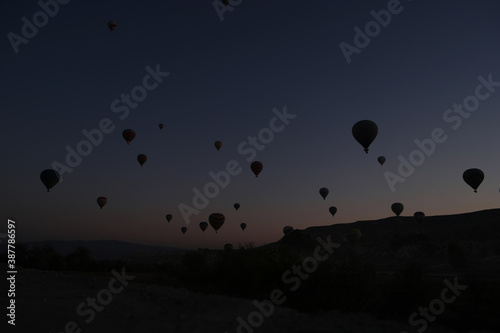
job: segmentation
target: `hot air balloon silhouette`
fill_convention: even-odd
[[[161,131],[164,127],[164,124],[160,123],[159,126],[159,127]]]
[[[222,146],[222,142],[220,141],[215,141],[214,145],[216,148],[218,152]]]
[[[60,174],[55,170],[51,169],[47,169],[42,171],[40,175],[40,179],[47,189],[47,192],[58,183],[60,179]]]
[[[167,214],[166,217],[167,221],[170,222],[172,220],[173,216],[171,214]]]
[[[283,234],[286,235],[294,230],[293,227],[289,226],[285,226],[283,229]]]
[[[109,21],[108,24],[108,28],[111,30],[109,31],[113,31],[116,30],[117,26],[116,22],[112,21]]]
[[[139,163],[141,166],[142,168],[142,166],[147,160],[147,155],[143,154],[139,154],[137,157],[137,159]]]
[[[241,223],[240,226],[243,231],[244,231],[247,225],[246,223]]]
[[[329,211],[333,217],[336,213],[337,211],[337,208],[334,206],[331,206],[329,209]]]
[[[206,222],[200,222],[199,227],[200,225],[200,228],[203,232],[207,229],[208,225],[208,223]]]
[[[361,120],[354,125],[352,129],[352,133],[356,141],[362,145],[366,153],[368,153],[369,147],[376,137],[378,133],[378,128],[376,124],[372,121],[368,120]]]
[[[464,172],[463,174],[463,178],[466,183],[473,188],[475,193],[477,193],[477,189],[480,185],[484,179],[484,173],[480,169],[472,168],[474,169],[469,169]]]
[[[251,169],[253,173],[254,173],[257,178],[263,168],[263,164],[259,161],[253,161],[255,162],[251,163]]]
[[[101,209],[102,209],[105,204],[106,206],[107,200],[107,198],[103,196],[101,196],[97,198],[97,202]]]
[[[222,0],[222,2],[226,7],[230,4],[230,0]]]
[[[123,138],[124,138],[128,145],[134,138],[135,138],[136,134],[134,130],[130,129],[125,129],[122,133]]]
[[[320,194],[323,198],[325,200],[329,193],[329,190],[326,188],[324,187],[320,189],[319,192]]]
[[[419,211],[418,211],[414,213],[414,216],[418,223],[422,223],[423,222],[425,218],[425,214],[423,212]]]
[[[183,234],[185,234],[187,230],[187,227],[182,227],[181,230]]]
[[[386,160],[384,156],[379,156],[378,159],[377,159],[380,164],[381,165],[383,165],[384,164]]]
[[[391,205],[391,209],[398,217],[401,214],[404,209],[404,207],[402,203],[396,202]]]
[[[219,213],[212,213],[209,217],[209,222],[212,227],[216,232],[217,234],[218,229],[223,225],[225,220],[225,216],[223,214]]]
[[[238,203],[236,203],[233,205],[236,211],[240,208],[240,204]]]

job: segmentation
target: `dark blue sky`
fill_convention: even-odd
[[[111,239],[180,247],[221,247],[226,243],[253,242],[258,245],[280,239],[285,224],[299,228],[391,216],[390,204],[399,201],[406,206],[402,215],[411,215],[419,209],[429,215],[451,214],[498,207],[500,182],[499,125],[500,87],[500,47],[500,4],[496,1],[386,1],[235,1],[221,21],[211,1],[107,1],[72,1],[60,6],[56,15],[41,24],[35,36],[14,48],[9,40],[15,34],[22,36],[23,16],[31,23],[41,9],[36,1],[8,2],[0,4],[0,27],[4,34],[1,71],[3,152],[2,181],[4,197],[1,203],[2,219],[17,219],[19,241],[54,239]],[[87,138],[81,132],[95,130],[103,119],[110,119],[110,132],[69,172],[62,173],[63,181],[47,193],[39,177],[42,170],[51,168],[55,161],[66,166],[67,147],[77,150],[78,144]],[[186,225],[178,205],[193,205],[194,187],[203,192],[205,185],[211,182],[210,172],[219,173],[233,159],[242,169],[198,214],[191,215],[186,235],[179,230]],[[343,42],[355,46],[355,26],[364,31],[366,24],[375,19],[370,11],[386,10],[389,2],[396,12],[380,31],[372,31],[369,44],[352,54],[349,64],[339,45]],[[375,121],[380,130],[367,155],[351,135],[352,126],[362,118]],[[256,150],[255,160],[263,161],[264,169],[257,179],[250,170],[249,154],[240,154],[260,132],[267,144]],[[391,188],[385,178],[390,173],[397,176],[400,159],[418,158],[413,172]],[[215,211],[226,214],[226,222],[217,235],[210,228],[203,234],[197,225]],[[481,168],[486,176],[476,195],[462,179],[462,173],[469,168]],[[414,141],[430,139],[435,128],[441,129],[443,141],[428,156],[420,153]],[[286,108],[289,123],[271,122],[281,130],[268,137],[271,120]],[[125,128],[135,129],[137,136],[128,147],[121,134]],[[144,77],[157,69],[167,76],[145,79],[151,90],[143,90]],[[133,94],[141,101],[129,108],[121,96]],[[466,102],[472,111],[453,112],[454,105]],[[101,211],[96,202],[97,196],[106,196],[109,202]],[[147,153],[148,160],[141,169],[135,156]],[[111,33],[106,25],[109,20],[117,21],[118,29]],[[324,186],[331,190],[325,201],[317,191]],[[332,204],[339,209],[334,219],[327,210]],[[381,154],[388,160],[382,167],[376,161]],[[212,144],[217,140],[224,142],[220,152]],[[175,216],[169,224],[165,219],[167,212]],[[238,228],[241,222],[248,223],[244,233]],[[236,201],[242,205],[237,212],[231,207]]]

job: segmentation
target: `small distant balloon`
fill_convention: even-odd
[[[391,209],[398,217],[401,214],[404,209],[404,207],[402,203],[396,202],[391,205]]]
[[[97,198],[97,202],[101,209],[102,209],[105,204],[106,206],[107,200],[107,198],[103,196],[101,196]]]
[[[228,243],[224,245],[224,250],[227,251],[231,251],[233,249],[233,245],[229,243]]]
[[[254,161],[251,165],[251,169],[253,173],[254,173],[257,178],[263,168],[263,164],[259,161]]]
[[[240,204],[238,203],[236,203],[233,205],[236,211],[240,208]]]
[[[241,223],[240,226],[243,231],[244,231],[247,225],[246,223]]]
[[[329,209],[329,211],[333,217],[336,213],[337,211],[337,208],[334,206],[331,206]]]
[[[41,172],[40,177],[41,180],[44,185],[47,189],[47,192],[58,183],[60,179],[60,175],[58,171],[51,169],[46,169]]]
[[[113,31],[116,30],[117,26],[116,22],[112,21],[109,21],[108,24],[108,28],[111,30],[109,31]]]
[[[208,225],[208,223],[206,222],[200,222],[199,227],[200,225],[200,228],[203,232],[207,229]]]
[[[423,212],[419,211],[418,211],[414,213],[414,216],[418,223],[419,223],[423,222],[425,218],[425,214]]]
[[[320,189],[319,192],[320,194],[323,198],[325,200],[329,193],[329,190],[326,188],[324,187]]]
[[[219,213],[212,213],[209,217],[209,222],[212,227],[216,232],[216,234],[219,228],[223,225],[225,220],[225,216],[223,214]]]
[[[161,123],[158,125],[160,129],[161,131],[164,127],[164,124]]]
[[[293,231],[294,229],[293,227],[289,226],[285,226],[283,229],[283,231],[284,235],[285,235]]]
[[[182,227],[181,230],[183,234],[185,234],[187,230],[187,227]]]
[[[384,156],[379,156],[378,159],[377,159],[380,164],[381,165],[383,165],[384,164],[386,160]]]
[[[130,129],[125,129],[122,133],[123,138],[124,138],[128,145],[136,136],[136,134],[134,130]]]
[[[166,217],[167,221],[170,222],[172,220],[173,216],[171,214],[167,214]]]
[[[484,175],[483,171],[479,169],[473,168],[474,169],[469,169],[464,172],[463,174],[463,178],[466,183],[473,188],[475,193],[477,193],[477,189],[480,185],[484,179]]]
[[[139,163],[141,166],[142,168],[142,166],[147,160],[147,155],[143,154],[139,154],[137,157],[137,159]]]
[[[220,141],[215,141],[214,145],[216,148],[218,152],[222,146],[222,142]]]
[[[361,120],[354,125],[352,129],[352,133],[356,141],[363,146],[365,153],[368,153],[370,144],[374,141],[378,133],[378,127],[373,121],[367,120]]]

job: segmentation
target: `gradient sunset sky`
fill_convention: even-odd
[[[393,215],[390,206],[394,201],[405,204],[404,217],[423,210],[428,215],[455,214],[499,207],[500,197],[500,42],[500,3],[494,0],[474,1],[360,1],[235,1],[220,17],[211,1],[69,1],[15,51],[8,34],[22,36],[23,16],[33,23],[33,15],[42,9],[36,0],[0,3],[0,25],[3,32],[1,79],[2,103],[2,199],[0,203],[5,232],[8,218],[17,221],[17,241],[60,240],[114,240],[186,248],[222,248],[225,243],[254,242],[257,246],[280,239],[285,224],[301,229],[313,226],[384,218]],[[76,150],[85,130],[92,131],[106,118],[112,123],[112,129],[73,170],[62,174],[63,181],[48,192],[40,180],[41,170],[52,168],[54,161],[66,165],[67,146]],[[187,234],[180,233],[186,223],[179,210],[179,204],[193,205],[194,187],[203,192],[204,186],[233,159],[242,169],[205,208],[190,217]],[[398,182],[392,192],[384,173],[398,174],[399,156],[407,160],[417,146],[414,141],[428,139],[435,128],[440,128],[446,136],[403,183]],[[279,120],[272,124],[281,128],[255,157],[265,167],[257,179],[250,169],[249,154],[241,154],[238,147],[269,126],[272,118],[285,109],[292,116],[284,126]],[[396,12],[379,32],[372,30],[369,44],[351,55],[349,64],[339,45],[344,42],[355,47],[355,26],[364,31],[367,23],[375,20],[373,14],[389,7]],[[122,94],[130,94],[156,68],[168,74],[133,108],[120,101]],[[351,134],[353,124],[362,119],[374,120],[380,130],[367,155]],[[476,195],[461,177],[468,168],[480,168],[486,175]],[[203,234],[198,225],[214,212],[224,213],[227,219],[217,235],[210,226]],[[472,103],[478,91],[483,98],[467,119],[452,111],[454,104]],[[138,136],[127,146],[121,132],[130,127]],[[96,202],[97,196],[107,196],[108,202],[101,211]],[[149,158],[142,168],[135,158],[143,152]],[[321,186],[331,191],[325,201],[319,194]],[[112,33],[106,25],[112,19],[119,27]],[[213,147],[216,139],[224,142],[220,152]],[[334,218],[328,211],[330,205],[339,208]],[[383,167],[376,160],[381,154],[387,158]],[[486,88],[479,77],[495,82]],[[164,215],[173,214],[173,220],[168,224]],[[241,232],[240,223],[247,222],[247,230]],[[233,209],[235,201],[242,205],[238,212]]]

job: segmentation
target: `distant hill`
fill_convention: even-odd
[[[54,249],[58,253],[65,256],[75,251],[77,247],[84,247],[88,249],[91,257],[96,260],[115,259],[120,259],[124,257],[134,256],[143,253],[162,251],[175,252],[184,250],[175,248],[137,244],[120,241],[112,240],[84,241],[57,241],[52,240],[48,241],[30,242],[25,244],[29,249],[49,243]]]

